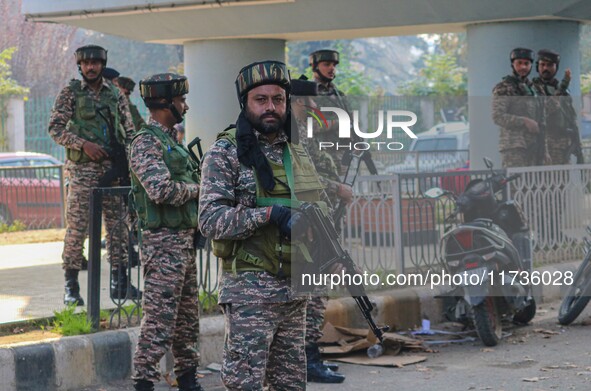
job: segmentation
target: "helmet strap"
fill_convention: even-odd
[[[316,64],[313,68],[313,72],[317,74],[319,78],[321,83],[329,83],[333,81],[333,79],[330,79],[323,75]]]
[[[179,112],[172,102],[170,102],[168,106],[174,116],[177,123],[181,123],[183,121],[183,117]]]

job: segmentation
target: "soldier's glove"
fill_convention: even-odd
[[[287,238],[292,238],[292,230],[295,237],[299,237],[305,233],[304,224],[304,217],[302,213],[293,211],[286,207],[278,205],[272,206],[269,220],[279,228],[281,235]]]

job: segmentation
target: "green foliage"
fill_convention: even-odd
[[[583,74],[581,76],[581,80],[580,84],[581,92],[582,95],[586,95],[591,93],[591,72],[587,72],[589,73]]]
[[[12,224],[9,225],[5,223],[0,223],[0,233],[13,232],[22,231],[27,229],[26,225],[20,221],[19,220],[15,220]]]
[[[212,313],[218,311],[218,291],[212,292],[208,292],[201,290],[199,292],[199,303],[202,313]]]
[[[12,78],[11,66],[8,62],[11,60],[13,55],[16,50],[15,46],[3,50],[0,54],[0,96],[3,95],[9,96],[14,95],[20,96],[28,95],[29,89],[21,86],[14,80]]]
[[[73,304],[68,306],[63,311],[54,311],[54,319],[53,323],[54,331],[65,336],[68,336],[84,334],[88,334],[92,332],[92,327],[90,321],[89,323],[85,310],[75,315],[76,305]]]
[[[450,54],[427,54],[424,59],[425,67],[419,71],[419,76],[413,80],[405,83],[397,89],[400,94],[412,96],[458,96],[467,94],[467,80],[466,69],[458,66],[456,58]]]

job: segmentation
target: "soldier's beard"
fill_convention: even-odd
[[[543,71],[541,74],[542,79],[546,81],[550,81],[554,78],[555,74],[550,71]]]
[[[246,116],[249,121],[255,129],[264,134],[270,134],[277,133],[284,128],[286,116],[281,116],[276,113],[270,113],[264,114],[258,117],[248,109],[246,111]],[[273,122],[264,122],[263,119],[270,117],[277,119],[277,121]]]

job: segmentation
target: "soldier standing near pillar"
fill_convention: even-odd
[[[222,259],[222,272],[219,289],[219,303],[223,309],[226,326],[222,372],[222,379],[227,390],[263,390],[266,385],[272,390],[306,390],[306,370],[304,354],[306,297],[299,297],[291,283],[292,257],[292,232],[294,237],[306,226],[301,213],[291,211],[290,206],[299,201],[316,202],[325,194],[313,165],[302,146],[291,142],[296,135],[286,123],[289,100],[290,80],[285,64],[277,61],[264,61],[245,66],[238,74],[236,85],[241,111],[235,127],[222,132],[204,158],[200,200],[200,226],[204,234],[212,239],[213,253]]]
[[[191,158],[188,150],[177,142],[174,125],[181,122],[188,108],[185,95],[189,92],[187,77],[169,73],[152,76],[140,82],[141,95],[151,114],[149,122],[135,135],[130,148],[130,166],[132,173],[132,190],[141,232],[140,251],[144,275],[144,286],[143,315],[138,343],[133,360],[135,389],[139,391],[153,391],[155,382],[159,381],[158,363],[167,350],[172,349],[175,362],[174,368],[180,391],[203,391],[195,378],[199,359],[197,348],[199,325],[197,278],[194,242],[198,220],[197,200],[199,192],[198,165]]]
[[[538,50],[538,57],[536,63],[536,69],[539,76],[533,79],[533,84],[541,95],[551,97],[558,97],[554,99],[549,98],[546,111],[547,139],[548,150],[552,165],[569,164],[571,151],[575,154],[578,164],[584,163],[580,147],[580,138],[578,128],[576,112],[568,88],[571,78],[571,69],[566,69],[562,82],[555,79],[560,63],[560,54],[547,49]]]
[[[115,86],[105,81],[102,74],[107,62],[107,52],[104,48],[94,45],[88,45],[76,49],[75,58],[82,80],[74,79],[58,94],[52,111],[48,130],[51,137],[59,144],[66,148],[66,169],[69,180],[66,215],[67,228],[64,241],[63,262],[62,266],[65,271],[65,289],[64,304],[85,305],[80,293],[78,275],[84,263],[83,247],[88,231],[90,192],[91,188],[97,187],[102,177],[114,167],[112,144],[125,145],[134,130],[126,99]],[[112,242],[128,237],[120,221],[118,198],[111,196],[103,196],[103,211],[106,225],[108,256],[112,266],[112,297],[140,297],[140,292],[130,284],[128,288],[126,260],[127,256],[125,241],[116,245]]]
[[[536,90],[528,77],[531,71],[535,53],[531,49],[523,48],[516,48],[511,51],[510,57],[512,74],[506,76],[493,88],[492,115],[493,121],[501,127],[500,131],[499,150],[501,154],[503,167],[522,167],[538,165],[543,165],[547,159],[546,138],[544,134],[545,126],[544,121],[543,102],[537,96]]]

